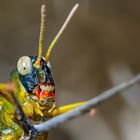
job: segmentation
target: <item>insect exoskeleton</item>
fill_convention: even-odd
[[[35,66],[35,62],[37,61],[37,57],[33,56],[23,56],[18,60],[17,65],[17,73],[18,71],[20,81],[23,86],[25,90],[25,92],[30,93],[32,99],[33,99],[39,102],[39,104],[47,108],[48,109],[50,109],[53,105],[55,101],[55,85],[51,72],[50,68],[43,57],[41,58],[40,62],[40,66],[38,67]]]

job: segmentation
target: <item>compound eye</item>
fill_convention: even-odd
[[[32,70],[32,65],[31,58],[27,56],[22,56],[18,61],[17,65],[17,69],[18,71],[21,75],[25,75],[29,74]]]

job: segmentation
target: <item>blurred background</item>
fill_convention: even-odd
[[[57,100],[58,106],[75,102],[88,100],[117,84],[130,79],[140,72],[140,46],[140,1],[136,0],[68,0],[20,0],[4,1],[0,0],[0,82],[7,82],[10,78],[10,71],[15,68],[18,58],[24,55],[37,55],[38,51],[38,43],[40,24],[40,8],[42,4],[46,4],[47,8],[47,19],[44,52],[44,56],[48,46],[60,28],[74,4],[78,2],[80,6],[61,38],[56,45],[51,57],[51,63],[56,85]],[[73,140],[140,140],[140,88],[139,84],[128,90],[123,91],[121,95],[113,98],[98,108],[95,116],[93,118],[86,115],[71,121],[51,131],[49,135],[49,140],[63,140],[61,139]]]

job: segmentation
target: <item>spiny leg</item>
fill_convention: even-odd
[[[47,111],[47,115],[52,117],[62,114],[71,110],[81,105],[87,103],[85,102],[77,102],[79,103],[75,103],[67,105],[60,107],[56,108],[56,107],[51,111]],[[93,113],[93,110],[92,111]]]
[[[32,124],[30,122],[28,117],[27,117],[23,111],[23,110],[14,94],[11,94],[15,105],[16,106],[16,110],[17,118],[20,122],[22,126],[24,133],[21,139],[22,140],[29,140],[35,138],[38,134],[37,130],[36,130]]]

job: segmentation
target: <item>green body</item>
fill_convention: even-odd
[[[2,140],[15,140],[20,138],[22,134],[22,129],[19,124],[16,117],[16,110],[14,104],[12,100],[11,93],[9,92],[2,92],[2,96],[0,96],[0,135]],[[44,110],[43,108],[39,106],[39,104],[31,99],[29,94],[25,92],[21,84],[20,83],[19,79],[18,74],[15,70],[11,75],[11,80],[16,86],[15,91],[14,89],[14,94],[17,98],[24,111],[27,116],[33,120],[37,119],[35,118],[43,117],[44,115]]]
[[[13,93],[16,97],[21,105],[24,112],[34,123],[41,122],[42,118],[44,119],[44,120],[64,113],[68,111],[73,109],[78,106],[85,103],[86,102],[80,102],[63,106],[58,108],[54,105],[51,109],[47,110],[45,107],[41,106],[40,105],[40,104],[32,99],[33,95],[31,94],[26,93],[22,85],[21,85],[17,71],[13,71],[11,75],[11,81],[16,87],[13,92]],[[16,116],[16,109],[14,104],[12,100],[11,93],[4,90],[2,91],[1,89],[0,104],[0,138],[3,140],[19,140],[23,133],[23,131]],[[42,140],[46,140],[48,134],[46,133],[44,133],[36,139]]]

